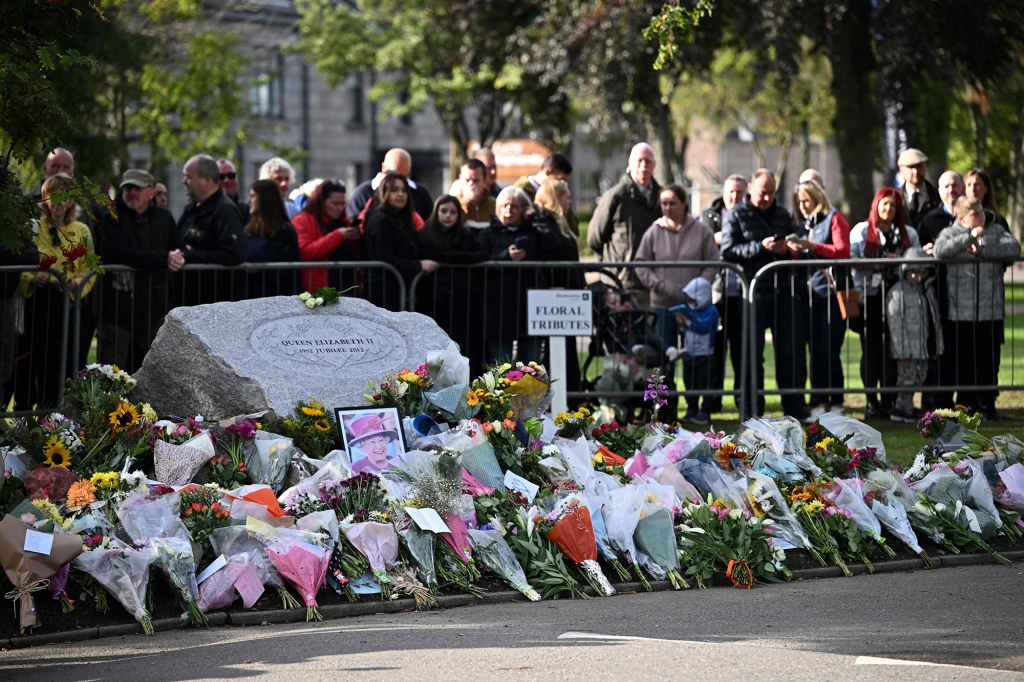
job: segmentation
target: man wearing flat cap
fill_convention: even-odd
[[[904,200],[906,224],[917,229],[924,215],[941,205],[941,200],[935,187],[927,180],[928,158],[921,150],[913,148],[908,148],[899,155],[897,162],[904,184],[902,191]]]
[[[136,272],[117,271],[115,267],[103,276],[102,296],[98,337],[98,361],[105,364],[116,364],[128,373],[134,373],[139,367],[169,308],[169,273],[178,270],[185,264],[176,223],[170,212],[157,206],[154,200],[155,180],[146,170],[130,169],[123,174],[118,195],[115,200],[116,217],[112,214],[105,215],[99,226],[103,236],[105,265],[123,265],[135,268]]]

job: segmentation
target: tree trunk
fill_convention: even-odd
[[[870,76],[875,67],[871,46],[869,26],[872,11],[871,0],[851,0],[847,6],[847,11],[836,20],[828,46],[833,69],[832,84],[837,106],[833,124],[838,152],[840,157],[844,194],[843,211],[855,222],[868,215],[873,198],[874,146],[873,142],[876,131],[876,112],[870,85]]]
[[[654,150],[656,166],[654,175],[657,182],[663,186],[675,182],[679,175],[679,169],[675,156],[675,138],[672,131],[670,110],[668,104],[660,103],[655,107],[649,122],[651,144]]]
[[[788,192],[787,187],[787,176],[788,158],[792,145],[793,139],[791,135],[787,135],[781,142],[779,146],[779,158],[777,162],[774,175],[777,183],[777,192]],[[805,164],[804,168],[809,167]]]
[[[973,103],[968,106],[968,113],[971,129],[974,152],[974,168],[985,168],[985,160],[987,136],[987,121],[981,110],[981,104]]]
[[[765,168],[767,167],[767,161],[762,147],[761,146],[756,132],[752,132],[752,138],[750,142],[750,146],[753,154],[757,162],[758,169]]]
[[[811,148],[809,122],[805,120],[801,123],[800,142],[801,168],[805,170],[809,168],[811,163],[810,156]]]

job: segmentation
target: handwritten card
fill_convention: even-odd
[[[532,502],[539,490],[539,486],[523,478],[516,475],[510,471],[506,471],[504,478],[504,484],[507,489],[516,491],[526,497],[528,502]]]
[[[24,551],[32,552],[47,555],[51,554],[53,542],[53,535],[39,532],[27,528],[24,545]]]
[[[212,575],[225,566],[227,562],[225,557],[222,553],[218,558],[213,561],[210,565],[197,576],[196,581],[197,585],[201,584]]]
[[[235,588],[241,597],[245,608],[251,608],[264,592],[264,588],[255,569],[251,566],[246,566],[234,583]]]
[[[446,533],[451,532],[438,513],[433,508],[423,508],[405,507],[405,509],[411,519],[423,530],[438,533]]]

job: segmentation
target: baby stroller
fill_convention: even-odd
[[[608,392],[644,391],[651,371],[662,364],[667,349],[652,322],[652,316],[637,303],[618,279],[610,273],[602,272],[603,280],[589,284],[594,315],[597,324],[593,335],[589,340],[589,351],[581,369],[582,383],[585,390]],[[631,421],[636,411],[644,406],[642,398],[598,398],[607,421],[615,420],[625,423]],[[600,377],[593,381],[585,380],[596,358],[603,358],[603,363]]]

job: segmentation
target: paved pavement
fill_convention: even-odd
[[[318,623],[158,633],[155,637],[132,636],[0,653],[0,680],[81,682],[95,680],[175,682],[181,680],[372,680],[430,682],[497,680],[531,681],[776,679],[911,680],[1024,680],[1024,642],[1021,638],[1024,596],[1024,564],[1007,567],[988,565],[802,582],[740,590],[732,588],[630,595],[585,601],[483,605],[437,612],[369,616]]]

